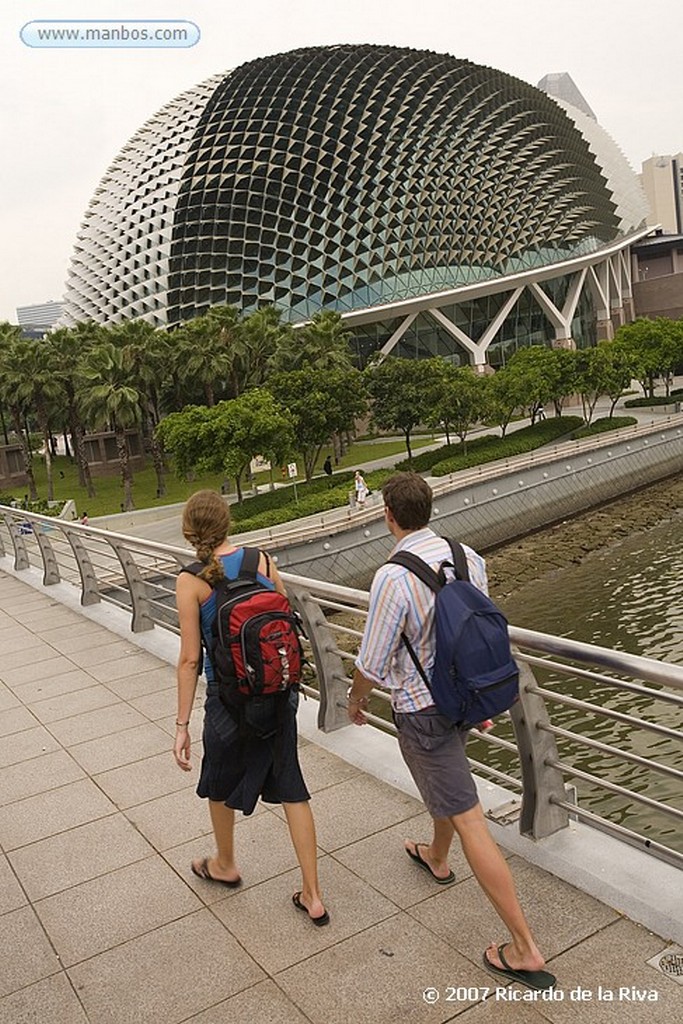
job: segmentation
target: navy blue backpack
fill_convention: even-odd
[[[444,715],[464,728],[475,725],[508,710],[518,698],[519,673],[511,652],[506,618],[491,600],[470,582],[466,556],[461,545],[449,540],[454,562],[444,562],[437,573],[423,559],[411,552],[401,551],[395,553],[387,562],[400,565],[412,572],[436,593],[435,606],[436,653],[431,681],[427,675],[406,635],[402,632],[402,639],[415,666],[432,695],[436,707]],[[447,583],[443,566],[452,566],[456,578]]]

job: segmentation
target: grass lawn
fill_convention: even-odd
[[[119,474],[93,478],[97,496],[89,499],[85,489],[79,486],[77,468],[64,456],[59,456],[53,460],[55,500],[63,501],[74,499],[80,515],[86,510],[90,518],[122,511],[123,490]],[[197,474],[191,482],[181,480],[171,471],[166,474],[166,495],[162,498],[156,498],[157,482],[151,460],[145,469],[133,475],[133,498],[137,509],[156,507],[183,502],[195,491],[202,488],[220,489],[223,479],[217,474]],[[399,438],[387,441],[363,442],[354,443],[335,469],[363,468],[365,462],[393,455],[399,459],[405,456],[405,445]],[[33,465],[39,497],[46,498],[47,490],[44,461],[36,455]],[[271,474],[263,472],[256,475],[256,483],[262,488],[268,488]],[[412,442],[415,449],[432,443],[432,436],[421,436]],[[320,474],[325,456],[331,449],[323,448],[315,471]],[[26,488],[14,488],[14,496],[21,500]],[[282,481],[279,469],[274,472],[275,482]],[[301,474],[302,466],[300,458],[297,463]],[[246,494],[249,485],[243,485]]]

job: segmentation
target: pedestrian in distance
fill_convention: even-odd
[[[364,509],[366,499],[369,493],[369,490],[361,470],[357,470],[355,473],[354,482],[354,487],[356,506],[360,509]]]
[[[234,546],[229,539],[230,519],[229,506],[217,492],[203,489],[191,496],[184,509],[182,523],[183,535],[196,551],[199,565],[181,572],[177,578],[176,596],[180,630],[180,649],[177,667],[177,716],[173,753],[179,769],[188,772],[192,769],[189,725],[202,662],[207,682],[204,710],[203,755],[197,789],[198,796],[208,801],[216,849],[215,855],[197,858],[190,863],[193,874],[202,880],[235,889],[243,882],[234,849],[235,811],[251,815],[260,796],[266,803],[282,803],[302,877],[302,888],[291,897],[296,908],[305,912],[316,926],[327,924],[330,919],[322,900],[318,879],[316,835],[309,795],[298,760],[296,714],[299,699],[296,687],[279,696],[274,731],[263,737],[244,728],[244,717],[222,701],[207,639],[211,637],[217,613],[217,585],[238,578],[249,549]],[[285,588],[275,566],[265,553],[252,550],[254,579],[263,590],[285,595]]]
[[[89,519],[87,511],[84,511],[80,519],[80,524],[85,526],[89,525]]]
[[[323,465],[323,471],[329,479],[333,474],[333,469],[331,460],[331,456],[328,454],[325,459]]]
[[[374,685],[389,689],[401,752],[433,821],[433,833],[429,843],[405,839],[405,853],[440,886],[456,881],[447,861],[452,840],[456,832],[474,876],[510,933],[511,941],[490,944],[483,953],[484,967],[505,983],[516,981],[539,992],[554,987],[557,979],[548,972],[520,905],[509,866],[490,835],[465,753],[466,730],[437,710],[430,691],[409,654],[405,636],[429,679],[435,658],[434,592],[403,565],[385,563],[376,573],[371,588],[368,616],[352,683],[348,693],[348,720],[357,725],[365,725],[368,697]],[[451,546],[428,527],[432,508],[432,492],[425,480],[416,473],[397,473],[383,487],[385,521],[397,544],[391,553],[410,552],[427,562],[433,570],[452,565]],[[463,544],[471,583],[486,594],[487,585],[484,559]]]

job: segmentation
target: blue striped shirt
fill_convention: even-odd
[[[381,687],[391,690],[393,710],[404,713],[418,711],[433,705],[431,694],[421,678],[401,640],[401,632],[405,633],[427,675],[431,677],[435,655],[434,614],[435,594],[413,573],[399,565],[385,564],[377,570],[371,587],[368,617],[359,653],[355,663],[363,675]],[[397,544],[392,552],[409,551],[419,556],[437,571],[445,560],[453,561],[448,542],[427,527],[410,533]],[[488,594],[485,560],[472,549],[464,545],[471,583]]]

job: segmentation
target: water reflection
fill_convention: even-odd
[[[683,665],[683,616],[680,603],[683,578],[683,516],[624,542],[589,558],[582,564],[560,572],[554,577],[528,585],[501,603],[512,624]],[[566,707],[552,706],[552,723],[563,726],[642,757],[654,758],[674,768],[683,769],[683,751],[678,740],[632,729],[628,724],[602,719]],[[558,742],[560,757],[578,768],[683,810],[683,788],[680,781],[562,739]],[[683,709],[660,700],[630,692],[606,692],[603,684],[536,672],[540,683],[560,692],[671,728],[683,729]],[[580,805],[683,851],[683,837],[671,818],[651,808],[631,805],[617,794],[608,794],[588,782],[577,781]],[[512,768],[506,753],[490,748],[482,753],[472,744],[471,753],[508,772]]]
[[[681,612],[681,592],[683,580],[683,515],[671,521],[640,535],[632,537],[605,551],[589,556],[584,563],[561,571],[554,577],[526,585],[501,604],[513,625],[561,635],[683,665],[683,616]]]

